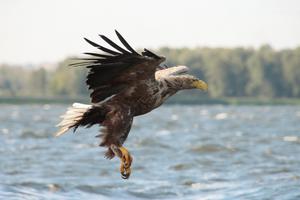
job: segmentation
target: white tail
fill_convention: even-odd
[[[73,107],[69,107],[67,112],[63,115],[61,116],[62,120],[62,121],[56,126],[60,128],[58,132],[54,135],[57,137],[63,134],[69,130],[77,121],[81,119],[83,115],[88,109],[92,107],[91,105],[83,104],[79,103],[75,103],[71,106]]]

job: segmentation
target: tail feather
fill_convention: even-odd
[[[54,135],[57,137],[63,134],[75,126],[76,126],[77,122],[81,120],[85,112],[86,113],[91,107],[92,109],[92,105],[88,105],[79,103],[75,103],[71,106],[73,107],[69,107],[67,112],[63,115],[62,116],[61,115],[62,121],[56,126],[60,128],[58,132]]]

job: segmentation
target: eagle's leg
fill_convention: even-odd
[[[111,145],[111,148],[114,153],[121,159],[120,172],[122,176],[122,178],[127,179],[128,179],[131,173],[131,169],[132,157],[129,152],[125,147],[121,146],[119,147],[115,145]]]

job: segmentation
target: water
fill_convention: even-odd
[[[58,116],[65,111],[66,106],[58,105],[0,105],[0,199],[134,199],[191,199],[217,200],[222,199],[278,199],[283,200],[300,199],[300,106],[164,106],[147,115],[135,119],[134,125],[125,145],[131,152],[134,157],[133,172],[129,180],[122,180],[119,173],[119,159],[107,160],[103,157],[104,149],[98,147],[99,140],[94,137],[97,133],[99,128],[95,127],[91,129],[80,129],[77,134],[70,133],[55,139],[52,134],[56,131],[55,125],[59,120]]]

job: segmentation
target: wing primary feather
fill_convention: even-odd
[[[85,67],[87,68],[91,68],[96,67],[103,68],[108,67],[112,67],[125,66],[125,64],[121,62],[116,62],[114,63],[105,63],[100,65],[99,63],[88,63],[91,65],[87,66]]]
[[[160,59],[160,57],[152,52],[145,48],[144,51],[143,53],[142,51],[142,55],[148,56],[151,57],[158,59]]]
[[[120,33],[116,30],[115,31],[119,39],[126,48],[131,52],[137,55],[139,55],[127,42]]]
[[[91,45],[107,53],[114,55],[121,55],[121,54],[117,52],[104,47],[94,42],[93,42],[86,38],[83,39]]]
[[[101,46],[97,48],[107,53],[114,55],[121,55],[121,53],[111,50],[102,46]]]
[[[83,39],[91,45],[98,48],[99,46],[100,48],[100,45],[94,42],[93,42],[90,40],[86,38]]]
[[[96,61],[100,60],[98,61],[102,60],[102,59],[90,57],[91,58],[75,58],[72,60],[85,60]]]
[[[112,56],[103,54],[93,53],[86,52],[82,54],[84,54],[93,56],[97,57],[108,58],[112,58]]]
[[[112,41],[110,39],[103,35],[99,35],[100,37],[110,45],[116,49],[117,50],[125,54],[129,54],[129,52],[119,46]]]
[[[90,64],[96,64],[96,62],[86,61],[85,62],[81,62],[73,63],[69,64],[69,66],[78,66]]]

